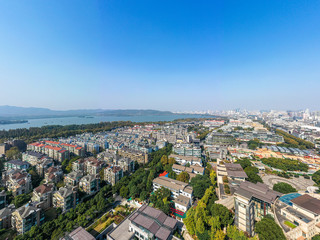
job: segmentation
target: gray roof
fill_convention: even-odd
[[[73,193],[73,191],[71,187],[62,187],[57,191],[59,192],[61,196],[66,197]]]
[[[31,205],[30,204],[30,203],[27,204],[21,207],[16,210],[19,214],[22,217],[20,218],[25,218],[27,217],[34,212],[39,211],[40,211],[40,209]]]
[[[303,195],[298,197],[291,200],[291,202],[301,207],[318,215],[320,214],[320,200],[310,196],[311,195],[305,194]]]
[[[173,179],[162,176],[163,177],[158,177],[153,180],[153,183],[155,183],[165,187],[176,191],[180,191],[181,190],[190,194],[192,194],[193,190],[193,188],[186,183]]]
[[[240,164],[229,163],[225,163],[226,170],[229,177],[236,177],[247,178],[247,174],[244,171]]]
[[[144,205],[136,211],[129,219],[133,223],[146,229],[155,235],[158,239],[163,240],[164,240],[168,239],[171,233],[172,233],[176,226],[177,222],[177,220],[170,217],[169,217],[161,211],[157,209],[150,207],[146,205]]]
[[[67,239],[74,240],[95,240],[95,238],[83,228],[81,227],[79,227],[73,231],[65,237],[62,239],[67,240]]]
[[[190,203],[190,198],[187,197],[182,195],[180,195],[175,199],[173,200],[174,202],[185,207],[189,207],[188,206]]]
[[[268,203],[273,204],[276,199],[283,194],[280,193],[269,189],[268,186],[259,182],[256,184],[249,182],[245,181],[247,182],[242,182],[237,190],[236,189],[235,195],[237,195],[250,199],[253,197],[264,201]]]

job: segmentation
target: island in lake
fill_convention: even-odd
[[[0,124],[15,124],[24,123],[28,123],[28,120],[0,120]]]

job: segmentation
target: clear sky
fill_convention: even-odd
[[[125,109],[194,110],[207,110],[243,108],[250,109],[320,109],[320,1],[296,0],[242,0],[198,1],[109,0],[99,1],[89,0],[43,1],[0,0],[0,105],[44,107],[55,109],[79,109],[88,108]]]

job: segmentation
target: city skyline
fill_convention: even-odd
[[[318,109],[319,69],[319,46],[320,34],[318,30],[320,4],[316,2],[286,1],[268,1],[264,3],[253,1],[242,3],[236,1],[226,2],[180,2],[164,1],[157,3],[145,1],[131,2],[110,1],[72,2],[11,1],[1,3],[0,30],[2,34],[0,41],[0,80],[3,90],[0,96],[1,105],[29,107],[42,107],[58,110],[81,109],[151,109],[175,111],[197,111],[207,109],[217,110],[230,109],[272,109],[279,110]]]

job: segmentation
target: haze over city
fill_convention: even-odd
[[[271,0],[262,2],[258,1],[2,1],[0,5],[0,80],[1,86],[0,105],[6,105],[26,107],[43,107],[58,110],[81,109],[151,109],[177,111],[234,109],[238,108],[255,110],[262,109],[292,110],[303,109],[319,110],[320,69],[319,65],[320,19],[320,3],[316,1],[283,1]]]

